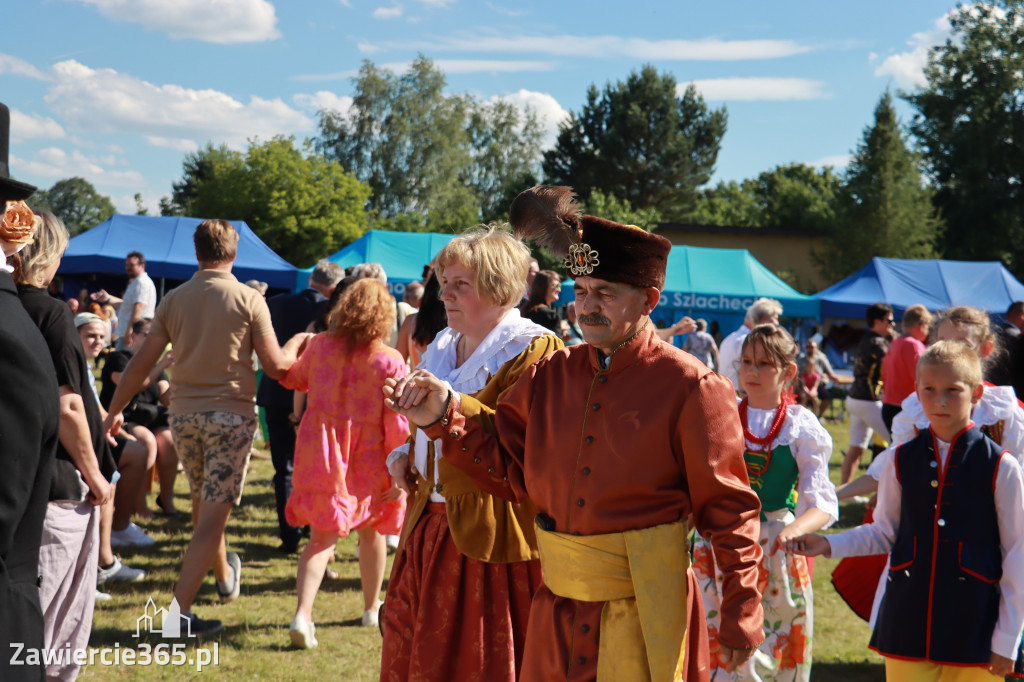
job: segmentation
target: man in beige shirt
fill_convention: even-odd
[[[239,595],[240,559],[236,553],[226,553],[225,530],[231,509],[239,503],[256,425],[254,406],[256,379],[251,357],[255,351],[267,375],[277,380],[291,367],[308,334],[297,335],[280,348],[275,335],[266,303],[259,292],[239,282],[231,273],[239,237],[232,224],[222,220],[206,220],[197,227],[194,238],[199,269],[192,279],[166,295],[156,311],[149,337],[125,369],[112,400],[104,428],[117,430],[122,411],[133,396],[145,387],[147,376],[169,342],[175,353],[170,420],[176,446],[188,479],[192,496],[194,533],[186,551],[174,596],[183,614],[190,619],[191,634],[213,634],[223,629],[220,620],[201,620],[191,613],[191,605],[209,567],[213,566],[221,601],[231,601]]]

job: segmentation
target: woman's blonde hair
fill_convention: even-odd
[[[457,262],[473,272],[475,290],[479,296],[502,308],[511,309],[521,302],[525,288],[530,261],[530,251],[523,242],[512,235],[506,226],[492,224],[480,226],[451,240],[437,255],[435,268],[443,279],[445,268]]]
[[[367,345],[388,336],[394,326],[396,315],[396,304],[386,287],[375,278],[363,278],[351,284],[338,299],[328,314],[328,334],[347,338],[354,345]]]
[[[42,278],[45,270],[61,259],[69,241],[69,235],[64,223],[50,211],[39,210],[34,212],[41,220],[40,226],[35,234],[33,243],[27,245],[17,254],[20,264],[16,262],[16,281],[38,287],[46,287],[50,283]]]

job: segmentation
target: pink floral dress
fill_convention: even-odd
[[[281,382],[284,387],[308,393],[307,407],[297,433],[292,482],[293,488],[284,513],[289,524],[336,532],[345,537],[352,530],[370,526],[382,534],[397,534],[402,526],[406,503],[404,498],[389,502],[381,501],[381,495],[391,487],[391,478],[386,467],[387,454],[407,440],[409,429],[406,419],[385,407],[380,389],[387,377],[402,378],[408,370],[399,352],[380,343],[354,347],[344,338],[321,333],[312,338],[306,349]]]

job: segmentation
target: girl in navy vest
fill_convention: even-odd
[[[778,550],[784,541],[828,526],[838,518],[838,500],[828,474],[828,462],[832,452],[832,440],[813,412],[795,403],[789,389],[798,371],[795,362],[797,344],[786,331],[772,324],[757,325],[743,341],[738,374],[744,397],[738,406],[744,431],[748,477],[762,505],[760,541],[763,553],[759,567],[759,585],[765,617],[765,642],[748,662],[730,674],[717,654],[721,603],[722,575],[714,559],[710,542],[698,535],[695,545],[693,571],[701,587],[707,617],[713,679],[738,681],[806,682],[810,677],[813,630],[813,596],[807,558]]]
[[[982,433],[971,419],[971,410],[983,394],[980,360],[970,347],[957,341],[939,341],[919,360],[916,391],[930,427],[899,447],[881,475],[874,522],[832,536],[806,535],[786,544],[791,551],[807,555],[848,556],[889,552],[890,565],[886,589],[869,646],[886,657],[887,679],[913,682],[947,680],[961,682],[989,680],[1010,673],[1024,626],[1024,497],[1021,467],[1014,457]]]

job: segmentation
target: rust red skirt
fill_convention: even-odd
[[[396,558],[387,588],[381,623],[383,637],[381,671],[381,682],[446,682],[457,680],[515,681],[520,669],[532,598],[542,582],[539,561],[491,564],[468,558],[459,552],[450,534],[444,503],[431,503],[408,538],[404,551]]]

